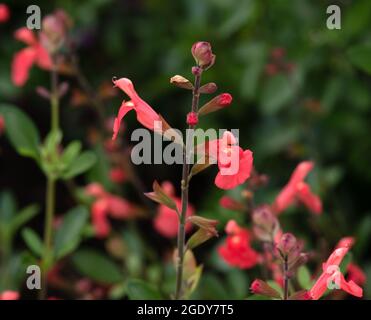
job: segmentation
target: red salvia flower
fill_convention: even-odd
[[[176,211],[171,209],[164,205],[159,205],[156,216],[153,222],[155,228],[158,233],[167,238],[175,238],[177,235],[179,223],[178,217]],[[173,186],[170,182],[166,181],[162,183],[162,188],[168,196],[173,199],[178,209],[181,208],[181,199],[175,196],[175,191]],[[193,216],[195,211],[192,205],[188,204],[186,215],[186,217]],[[192,227],[192,223],[187,223],[185,228],[186,232],[190,231]]]
[[[322,213],[322,204],[320,199],[317,195],[313,194],[308,184],[304,182],[305,178],[312,169],[314,165],[312,161],[304,161],[299,164],[293,173],[288,183],[279,194],[276,199],[273,205],[273,208],[276,213],[280,213],[288,207],[297,201],[301,202],[312,212],[316,214]]]
[[[14,35],[16,39],[23,42],[29,46],[21,50],[14,55],[12,63],[12,79],[13,83],[17,86],[23,86],[28,79],[29,75],[29,71],[33,64],[37,65],[41,68],[47,70],[51,68],[52,62],[50,57],[47,51],[41,44],[33,32],[25,27],[24,27],[17,30]]]
[[[246,269],[251,268],[257,264],[258,260],[258,254],[250,245],[250,234],[248,230],[240,227],[234,220],[230,220],[227,224],[225,230],[227,234],[227,238],[224,244],[218,248],[218,252],[221,257],[227,264],[237,267],[241,269]]]
[[[310,294],[313,300],[317,300],[321,298],[324,294],[332,282],[336,284],[331,286],[344,291],[348,293],[357,297],[362,297],[363,293],[363,289],[352,280],[346,281],[339,268],[339,266],[347,252],[349,251],[349,247],[336,248],[322,267],[323,271],[319,278],[310,290]]]
[[[118,87],[126,93],[130,97],[131,101],[123,101],[118,113],[117,117],[115,119],[113,129],[113,135],[112,139],[115,140],[117,137],[120,127],[121,121],[130,110],[134,110],[137,116],[137,120],[145,127],[151,130],[154,130],[154,125],[155,121],[161,121],[160,116],[153,110],[151,106],[141,99],[135,90],[134,86],[131,80],[125,78],[121,78],[117,80],[113,80],[114,85]]]
[[[116,167],[118,168],[112,168],[109,173],[110,179],[112,182],[117,183],[123,183],[127,178],[127,177],[124,170],[122,168]]]
[[[0,115],[0,137],[4,131],[5,126],[5,122],[4,118]]]
[[[0,3],[0,23],[4,23],[8,21],[10,17],[10,12],[8,6],[6,4]]]
[[[204,152],[212,159],[217,161],[219,169],[219,171],[215,179],[215,185],[221,189],[227,190],[228,189],[232,189],[241,184],[242,184],[250,177],[253,166],[253,153],[249,150],[244,150],[236,144],[237,140],[231,132],[225,131],[221,139],[209,141],[206,146],[203,144],[197,147],[197,153]]]

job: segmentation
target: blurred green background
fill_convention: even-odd
[[[352,235],[356,237],[354,257],[371,279],[370,235],[371,231],[370,187],[371,183],[371,0],[322,1],[214,0],[183,0],[171,1],[149,0],[99,0],[81,1],[63,0],[57,1],[37,1],[44,15],[60,7],[70,14],[75,24],[73,31],[83,71],[95,88],[114,76],[131,78],[142,97],[175,127],[183,128],[191,99],[189,92],[171,86],[168,79],[176,73],[191,78],[191,66],[195,64],[189,51],[193,43],[202,40],[210,42],[217,57],[215,66],[204,74],[203,82],[216,81],[220,91],[233,94],[233,104],[226,110],[212,114],[203,120],[201,126],[207,128],[240,129],[240,145],[253,151],[255,169],[270,176],[270,184],[256,195],[258,203],[271,202],[299,161],[310,158],[317,164],[309,182],[324,201],[324,213],[317,222],[323,227],[310,235],[308,226],[314,218],[304,210],[292,210],[282,216],[282,227],[309,241],[309,247],[324,238],[333,246],[343,236]],[[0,100],[16,104],[31,116],[44,134],[49,128],[49,105],[34,93],[37,85],[48,85],[48,73],[34,68],[25,87],[18,89],[10,82],[10,63],[13,54],[23,46],[12,38],[12,32],[25,24],[27,6],[35,1],[9,1],[12,17],[8,24],[0,26]],[[43,202],[44,179],[32,161],[19,157],[2,137],[1,141],[0,189],[11,189],[22,206],[32,202]],[[207,267],[198,296],[205,298],[231,297],[229,292],[247,292],[249,284],[245,274],[219,265],[212,256],[217,241],[213,241],[196,251],[197,259]],[[213,185],[215,169],[198,176],[191,187],[191,200],[199,214],[219,219],[224,223],[231,218],[237,218],[236,214],[219,208],[218,200],[224,193]],[[89,109],[70,107],[68,97],[62,100],[62,125],[66,139],[85,140],[90,122]],[[144,165],[136,169],[148,191],[154,179],[179,181],[181,168],[177,166]],[[283,48],[286,53],[281,62],[290,65],[290,71],[281,71],[273,75],[266,72],[275,48]],[[341,7],[341,30],[326,29],[326,7],[335,3]],[[107,115],[115,113],[123,97],[121,93],[106,104]],[[71,202],[63,187],[59,185],[60,199],[58,209],[63,212]],[[132,113],[125,121],[128,126],[127,139],[131,130],[138,126]],[[149,233],[147,241],[155,237],[158,248],[169,246],[167,242]],[[366,291],[367,297],[371,299],[371,284],[369,279]],[[246,285],[234,288],[222,284],[239,285],[241,281]],[[230,193],[238,195],[238,189]]]

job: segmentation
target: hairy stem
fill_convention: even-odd
[[[289,286],[288,266],[288,258],[289,257],[285,256],[284,261],[284,300],[288,300]]]
[[[53,222],[55,209],[56,195],[56,179],[50,172],[47,176],[46,199],[46,213],[44,223],[44,249],[41,266],[41,289],[39,292],[39,299],[42,300],[46,299],[47,295],[47,275],[51,263],[53,252],[52,242],[53,236]],[[51,95],[50,99],[51,105],[51,131],[56,132],[59,128],[59,104],[58,81],[58,75],[55,61],[54,61],[51,73]]]
[[[176,270],[176,284],[175,299],[177,300],[181,299],[182,295],[183,275],[183,266],[185,243],[185,230],[186,214],[188,206],[189,175],[190,165],[189,159],[190,155],[189,145],[192,145],[193,143],[189,144],[191,139],[193,139],[193,136],[190,131],[196,127],[189,124],[186,141],[186,145],[183,151],[183,165],[181,187],[181,210],[180,214],[178,231],[177,248],[178,255],[177,259]],[[195,77],[193,94],[192,103],[192,112],[197,112],[199,103],[199,91],[201,80],[201,75],[196,75]]]

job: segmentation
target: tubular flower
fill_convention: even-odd
[[[349,247],[336,248],[322,267],[323,271],[318,279],[309,292],[313,300],[318,300],[323,296],[327,289],[340,289],[348,293],[357,297],[362,297],[363,293],[362,288],[357,285],[353,280],[346,281],[343,275],[340,270],[339,266],[347,252],[349,251]]]
[[[253,153],[249,150],[244,150],[237,145],[237,140],[231,132],[225,131],[221,139],[209,141],[207,145],[202,145],[197,147],[197,152],[205,152],[210,159],[215,161],[216,159],[218,165],[219,171],[215,179],[215,185],[221,189],[227,190],[228,189],[232,189],[241,184],[242,184],[250,177],[253,166]],[[207,150],[202,151],[202,147]]]
[[[153,222],[155,228],[158,233],[167,238],[175,238],[177,235],[179,223],[178,218],[176,211],[171,209],[164,205],[159,205],[156,216]],[[175,196],[175,191],[173,186],[171,183],[166,181],[161,185],[166,194],[173,199],[178,209],[181,208],[181,199]],[[189,204],[187,209],[186,216],[187,217],[193,216],[195,211],[193,206]],[[185,228],[186,232],[190,231],[192,227],[192,224],[188,222]]]
[[[227,238],[224,244],[218,248],[218,252],[221,257],[227,264],[237,267],[241,269],[246,269],[251,268],[257,264],[258,260],[258,254],[250,245],[250,234],[248,230],[240,227],[234,220],[230,220],[227,224],[225,230],[227,234]]]
[[[107,237],[111,230],[111,225],[109,221],[109,217],[125,220],[137,216],[138,212],[138,208],[126,200],[120,197],[111,194],[105,191],[102,186],[96,183],[94,183],[87,186],[85,190],[87,194],[96,198],[91,207],[92,221],[97,237],[102,238]]]
[[[29,46],[21,50],[14,55],[12,63],[12,70],[11,74],[13,83],[17,86],[23,86],[28,79],[30,70],[32,65],[36,64],[41,68],[47,70],[51,68],[52,62],[50,57],[46,49],[42,46],[40,42],[31,30],[27,29],[25,26],[15,31],[14,37],[18,40],[23,42]]]
[[[280,213],[292,204],[297,201],[301,202],[312,212],[316,214],[322,214],[322,204],[320,199],[317,195],[313,194],[308,184],[304,182],[305,178],[312,169],[314,165],[312,161],[304,161],[299,164],[293,173],[288,183],[279,194],[276,199],[273,205],[273,208],[276,213]]]
[[[153,110],[151,106],[141,99],[137,93],[131,80],[125,78],[121,78],[117,80],[113,80],[114,85],[118,87],[123,91],[130,97],[131,101],[123,101],[118,113],[117,117],[115,119],[113,129],[113,135],[112,139],[115,140],[117,137],[120,127],[121,121],[130,110],[134,110],[137,116],[137,120],[145,127],[154,131],[155,121],[161,121],[160,116]]]

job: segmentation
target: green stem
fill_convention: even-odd
[[[46,201],[46,212],[44,224],[44,249],[41,266],[41,289],[39,292],[39,299],[43,300],[47,298],[47,276],[53,257],[53,245],[52,241],[53,237],[53,222],[55,210],[56,194],[56,179],[52,173],[47,174]],[[51,107],[51,131],[55,131],[59,130],[59,104],[58,81],[58,77],[55,59],[54,61],[51,73],[51,95],[50,99]]]
[[[181,187],[182,192],[181,195],[181,211],[179,221],[178,233],[177,246],[178,254],[176,266],[176,284],[175,299],[177,300],[181,299],[182,295],[183,279],[183,263],[185,250],[185,230],[186,214],[188,206],[189,173],[190,167],[190,163],[189,158],[190,154],[189,145],[190,139],[194,139],[191,135],[191,129],[194,129],[196,127],[190,125],[187,135],[186,141],[186,145],[183,151],[183,165]],[[192,104],[192,112],[197,112],[199,103],[199,91],[201,80],[201,75],[196,75],[193,93]]]

